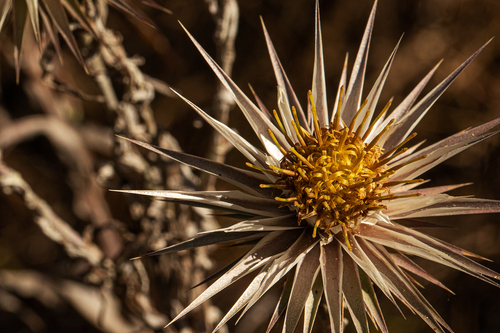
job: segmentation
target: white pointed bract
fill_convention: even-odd
[[[380,331],[388,331],[373,288],[373,284],[397,306],[396,298],[417,314],[436,332],[452,331],[418,290],[410,273],[448,290],[445,286],[409,259],[408,255],[418,256],[457,269],[498,287],[499,274],[468,258],[481,257],[414,230],[415,227],[428,227],[433,225],[414,218],[449,215],[500,212],[500,201],[449,196],[446,192],[463,185],[419,188],[425,181],[416,178],[429,169],[469,147],[497,133],[489,131],[500,123],[500,118],[461,132],[421,150],[417,146],[401,148],[414,136],[411,131],[457,76],[482,51],[482,47],[424,97],[415,104],[418,96],[436,69],[431,70],[400,105],[389,114],[390,102],[372,119],[378,101],[397,49],[392,54],[365,100],[361,100],[368,52],[376,6],[372,10],[350,78],[348,83],[345,63],[332,114],[327,109],[327,102],[318,5],[316,9],[316,42],[313,81],[307,109],[301,107],[277,56],[265,26],[264,32],[278,84],[278,111],[274,111],[274,120],[258,99],[258,107],[243,93],[190,35],[194,43],[219,78],[231,93],[251,125],[266,151],[261,150],[181,96],[190,105],[248,159],[251,171],[221,164],[199,157],[160,148],[132,140],[136,144],[227,181],[241,190],[192,192],[170,191],[123,191],[130,193],[148,195],[170,201],[222,210],[243,217],[243,221],[222,229],[205,232],[190,240],[149,254],[155,255],[226,242],[255,243],[252,249],[213,277],[214,283],[176,317],[173,322],[237,280],[254,271],[258,274],[215,329],[219,328],[240,311],[244,314],[253,305],[277,282],[284,283],[283,291],[269,324],[269,332],[280,316],[284,316],[283,332],[293,332],[304,314],[304,332],[311,331],[319,304],[323,298],[329,313],[331,332],[342,332],[344,312],[348,310],[357,332],[368,332],[367,317],[371,319]]]

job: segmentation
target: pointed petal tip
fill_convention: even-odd
[[[163,11],[163,12],[168,14],[173,15],[173,11],[170,10],[152,0],[141,0],[142,3],[150,7]]]
[[[182,28],[188,35],[189,36],[191,36],[187,29],[182,23],[179,19],[178,21],[177,21]]]
[[[181,93],[174,89],[175,88],[170,87],[170,90],[178,97],[186,101],[188,100],[182,95],[181,94]],[[187,30],[186,31],[188,34]]]
[[[470,56],[468,60],[471,59],[473,60],[480,52],[482,52],[485,47],[490,44],[490,43],[493,39],[495,37],[490,38],[485,44],[484,44],[471,56]]]
[[[462,254],[468,257],[470,257],[486,261],[490,262],[494,262],[493,260],[476,254],[462,249],[463,253]]]
[[[260,18],[261,24],[264,34],[264,35],[267,41],[267,38],[269,38],[269,35],[265,24],[264,19],[261,15]]]
[[[108,189],[108,191],[112,192],[121,193],[132,194],[143,195],[149,191],[147,190],[128,190],[112,189]],[[156,191],[159,192],[164,192],[162,191]],[[153,196],[155,195],[150,195]]]
[[[146,148],[151,147],[150,143],[144,142],[130,138],[124,136],[119,134],[115,134],[116,137],[127,141],[143,147]]]

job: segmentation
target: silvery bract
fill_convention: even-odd
[[[246,275],[256,271],[255,277],[215,329],[217,330],[236,314],[245,314],[274,284],[284,282],[282,294],[272,315],[268,330],[284,315],[283,332],[293,332],[303,313],[305,333],[311,331],[320,302],[323,298],[328,310],[332,332],[343,332],[344,309],[348,309],[357,332],[368,332],[367,314],[380,331],[388,331],[374,291],[373,284],[397,306],[397,298],[418,315],[437,333],[451,329],[416,288],[412,274],[446,289],[446,287],[412,261],[409,256],[418,256],[457,269],[496,286],[499,274],[469,259],[481,257],[417,231],[413,228],[432,225],[418,219],[423,217],[496,212],[500,211],[500,201],[451,196],[445,193],[460,186],[418,187],[425,182],[417,177],[447,159],[497,133],[489,131],[500,122],[500,118],[456,134],[419,151],[419,145],[402,148],[413,136],[412,131],[434,103],[469,63],[482,51],[482,47],[417,103],[418,96],[436,70],[437,65],[391,113],[387,113],[390,103],[378,108],[379,98],[399,44],[395,48],[367,96],[362,100],[365,71],[376,6],[375,2],[350,77],[348,82],[345,64],[333,107],[328,109],[318,3],[316,9],[315,59],[312,84],[306,108],[300,105],[277,56],[265,26],[264,32],[278,86],[278,111],[268,112],[257,97],[258,107],[241,91],[193,38],[189,36],[219,78],[231,93],[261,142],[264,150],[254,146],[226,125],[212,118],[197,106],[178,94],[183,99],[248,159],[251,171],[218,163],[199,157],[160,148],[132,140],[136,144],[231,183],[241,190],[227,191],[123,191],[129,193],[153,196],[169,201],[221,210],[243,217],[242,221],[228,227],[202,233],[193,239],[149,254],[154,255],[227,242],[255,244],[248,252],[213,277],[214,282],[175,318],[174,322],[211,297]]]

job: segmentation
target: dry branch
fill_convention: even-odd
[[[0,185],[5,193],[10,193],[15,192],[22,196],[25,202],[26,207],[36,213],[35,221],[47,237],[60,244],[63,245],[69,256],[76,258],[85,258],[91,265],[98,266],[103,258],[103,254],[99,248],[94,244],[86,241],[73,229],[54,212],[51,207],[32,190],[19,173],[9,168],[2,162],[0,162]]]

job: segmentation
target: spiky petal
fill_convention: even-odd
[[[500,275],[472,260],[483,258],[412,229],[416,227],[437,227],[434,223],[418,220],[422,217],[500,212],[500,201],[452,196],[445,193],[465,184],[420,188],[426,182],[416,177],[459,152],[496,134],[490,131],[500,123],[500,118],[459,133],[421,150],[417,144],[409,148],[401,148],[414,136],[411,131],[454,80],[482,50],[483,46],[417,103],[418,96],[438,67],[433,68],[393,112],[387,117],[388,103],[376,118],[372,118],[399,44],[394,49],[365,101],[361,100],[368,54],[376,8],[375,1],[348,84],[346,59],[332,115],[328,114],[319,12],[319,6],[316,2],[316,41],[312,88],[309,94],[308,109],[300,107],[263,23],[264,33],[277,81],[279,112],[274,112],[279,129],[272,122],[261,100],[256,107],[191,36],[194,43],[215,73],[232,94],[266,151],[259,150],[230,128],[214,119],[185,98],[180,96],[250,161],[249,165],[261,174],[219,164],[205,159],[129,140],[143,147],[225,180],[243,190],[203,192],[153,191],[122,190],[126,193],[148,195],[175,202],[224,210],[244,216],[244,220],[225,228],[205,232],[192,239],[149,254],[154,255],[225,242],[255,244],[248,252],[212,277],[215,281],[176,317],[172,323],[237,280],[253,272],[258,271],[247,288],[220,322],[215,331],[240,311],[244,315],[267,291],[281,280],[285,280],[283,290],[266,332],[273,328],[280,316],[284,316],[283,332],[293,332],[304,312],[304,332],[310,332],[321,300],[326,303],[332,332],[343,332],[344,309],[349,310],[356,332],[369,332],[368,318],[384,333],[388,330],[374,290],[373,284],[397,307],[400,301],[418,315],[437,333],[452,330],[419,291],[412,273],[447,290],[444,285],[411,260],[408,255],[421,257],[458,270],[498,287]]]

